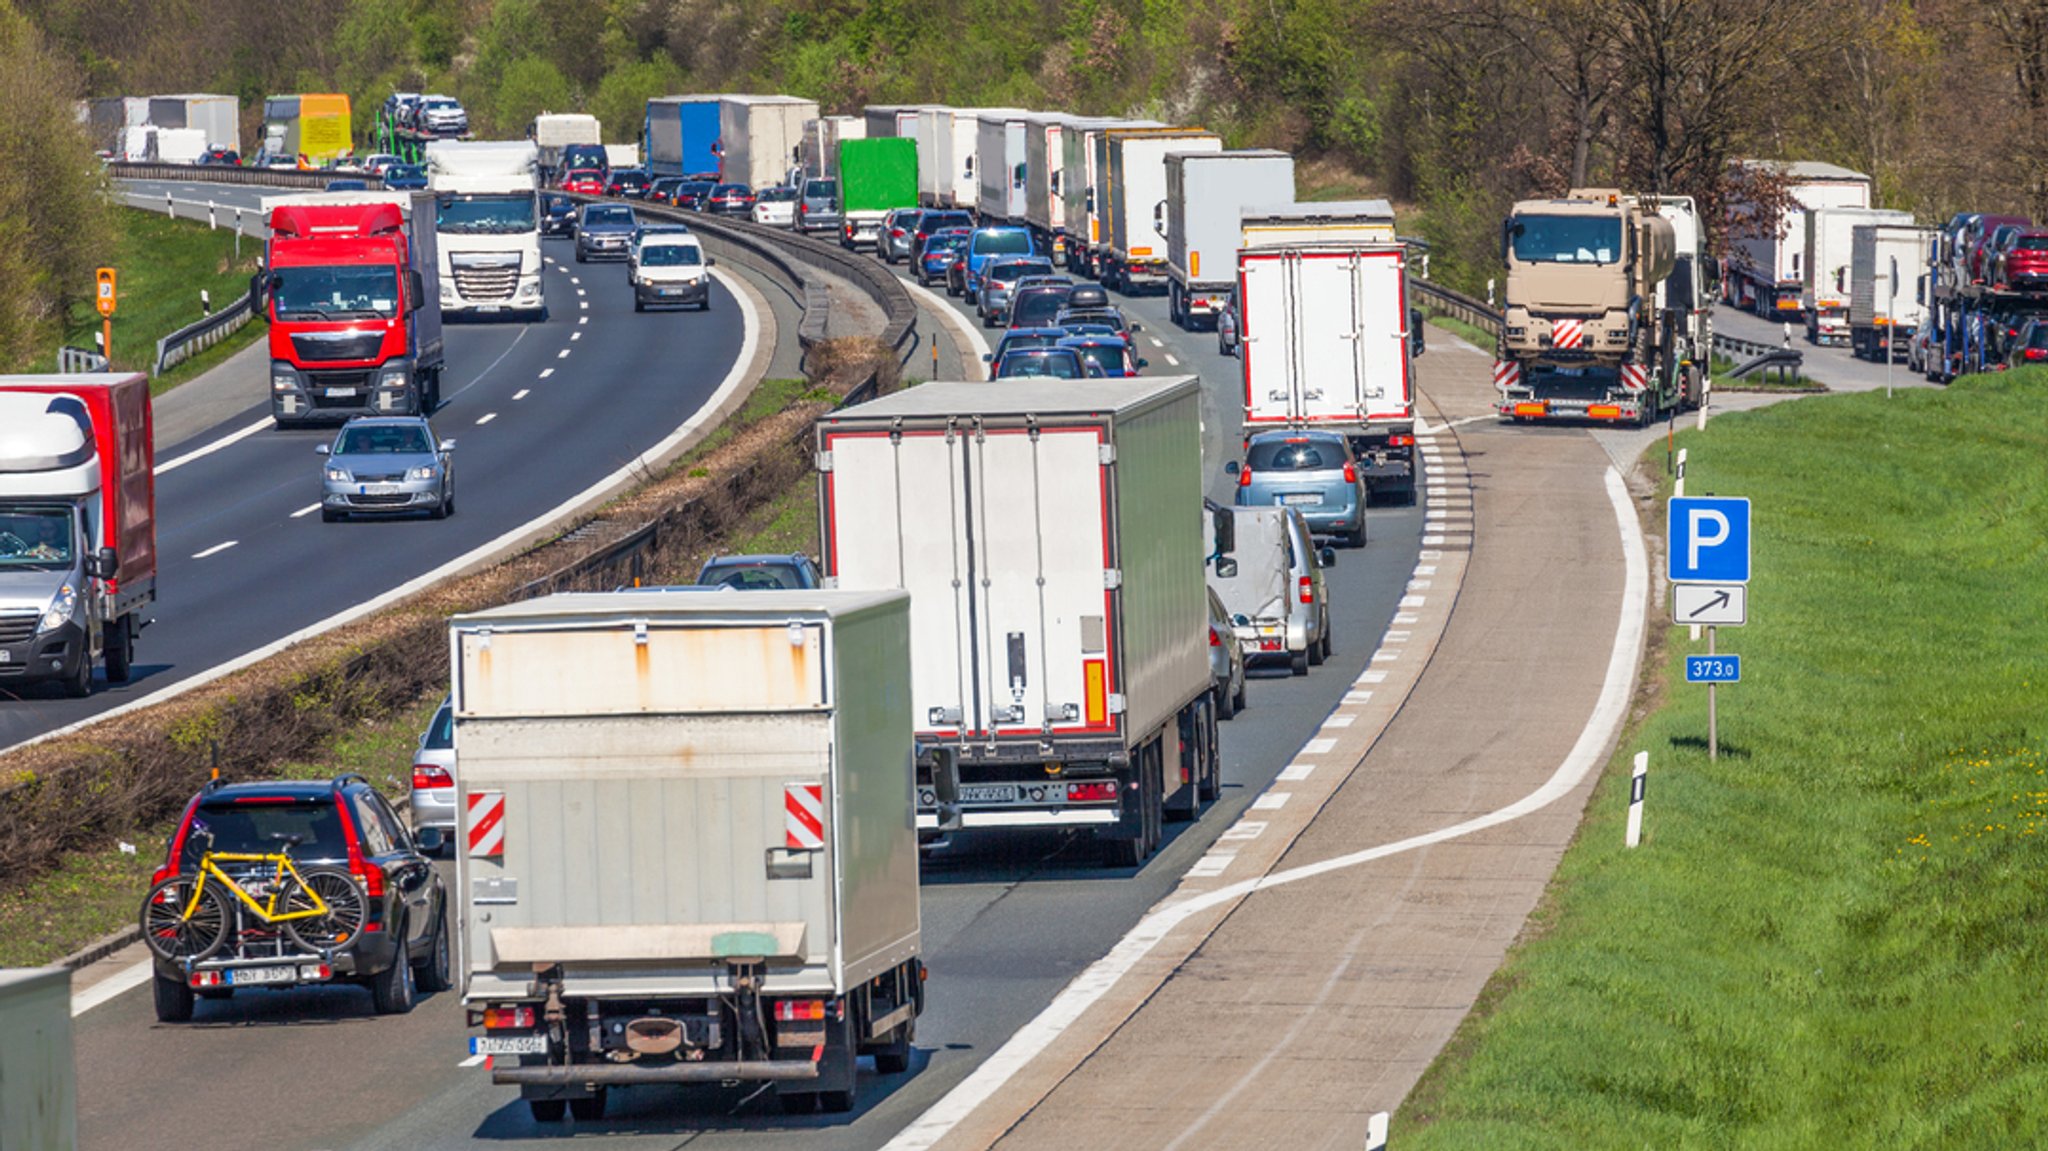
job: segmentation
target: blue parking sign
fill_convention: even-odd
[[[1748,583],[1751,570],[1750,500],[1740,497],[1679,497],[1669,500],[1667,526],[1669,546],[1668,579],[1675,583]]]

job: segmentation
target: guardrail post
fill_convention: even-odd
[[[209,230],[217,230],[216,205],[215,201],[209,199],[208,204],[208,214]]]
[[[168,189],[165,194],[167,214],[168,218],[175,219],[175,209],[173,195]]]

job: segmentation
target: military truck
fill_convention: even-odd
[[[1683,309],[1663,307],[1664,284],[1673,274],[1678,255],[1677,231],[1654,197],[1626,195],[1616,189],[1575,189],[1562,198],[1517,203],[1502,227],[1501,251],[1507,271],[1504,314],[1494,373],[1502,417],[1512,420],[1583,419],[1646,424],[1697,399],[1695,380],[1704,377],[1682,348]],[[1689,275],[1703,273],[1695,251],[1689,253]]]

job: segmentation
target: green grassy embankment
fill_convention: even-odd
[[[200,291],[209,292],[214,310],[225,308],[247,292],[248,280],[260,264],[262,242],[243,237],[240,258],[236,258],[234,234],[226,227],[213,231],[200,222],[170,219],[161,214],[132,208],[117,211],[118,239],[101,263],[118,271],[117,311],[113,319],[114,368],[147,373],[154,364],[156,341],[201,317]],[[258,337],[264,330],[260,321],[252,321],[218,344],[181,363],[151,384],[157,395],[213,367]],[[67,319],[62,342],[74,347],[95,348],[101,319],[89,302],[76,308]],[[54,371],[55,348],[21,370]]]
[[[2048,476],[2040,446],[2048,440],[2047,371],[1974,378],[1948,389],[1836,396],[1719,417],[1705,435],[1690,434],[1690,492],[1750,496],[1757,526],[1749,627],[1723,631],[1720,649],[1744,656],[1744,682],[1720,692],[1721,760],[1707,761],[1705,689],[1683,684],[1682,654],[1704,649],[1673,628],[1646,674],[1651,713],[1623,740],[1529,930],[1395,1122],[1405,1149],[2048,1147],[2048,1016],[2040,1002],[2048,976],[2048,756]],[[1622,849],[1630,756],[1651,752],[1643,847]]]

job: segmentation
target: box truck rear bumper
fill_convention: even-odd
[[[1056,810],[1002,810],[962,811],[960,829],[1037,827],[1094,826],[1114,825],[1121,821],[1120,813],[1113,807]],[[916,825],[919,830],[938,830],[940,817],[934,812],[919,812]]]
[[[716,1083],[738,1081],[785,1081],[816,1080],[819,1076],[818,1064],[808,1061],[778,1060],[771,1061],[670,1063],[661,1065],[586,1063],[492,1068],[492,1083],[499,1085],[568,1088],[654,1084]]]

